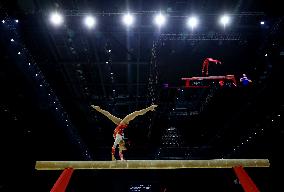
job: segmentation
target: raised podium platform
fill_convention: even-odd
[[[237,86],[237,82],[234,75],[227,75],[223,76],[216,76],[200,77],[196,77],[182,78],[180,79],[185,81],[185,87],[188,88],[206,88],[211,86],[210,82],[215,82],[220,83],[222,80],[224,84],[225,83],[227,82],[232,83],[233,86]]]

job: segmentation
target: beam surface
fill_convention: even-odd
[[[270,167],[269,159],[213,159],[211,160],[129,160],[119,161],[121,160],[113,161],[37,161],[35,166],[36,170],[62,170],[66,168],[81,169],[173,169],[196,168],[232,168],[236,166],[249,167]]]

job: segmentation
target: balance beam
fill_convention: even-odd
[[[36,170],[64,170],[65,168],[82,169],[173,169],[196,168],[232,168],[237,166],[248,167],[270,167],[269,159],[213,159],[211,160],[127,160],[119,161],[121,160],[115,161],[37,161],[35,166]]]

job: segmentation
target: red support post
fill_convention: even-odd
[[[185,85],[186,88],[189,88],[190,86],[190,80],[186,80]]]
[[[66,189],[71,177],[74,170],[73,168],[66,168],[61,174],[60,176],[54,185],[50,192],[65,192]]]
[[[234,171],[238,178],[245,192],[260,192],[260,191],[257,187],[253,181],[246,172],[242,166],[236,166],[232,168],[234,169]]]

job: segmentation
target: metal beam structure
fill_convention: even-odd
[[[87,11],[83,10],[78,10],[66,9],[61,11],[66,15],[64,16],[85,16],[91,14]],[[227,15],[234,16],[263,16],[267,15],[263,12],[238,12],[229,14]],[[122,15],[126,13],[122,11],[118,12],[101,11],[99,12],[93,12],[92,14],[96,16],[103,16]],[[132,14],[137,15],[151,15],[158,14],[162,11],[158,10],[143,10],[139,11],[133,11]],[[175,17],[186,18],[189,16],[181,11],[170,11],[168,10],[164,12],[168,14],[168,17]],[[202,13],[198,15],[205,16],[212,16],[221,15],[218,13]],[[48,14],[48,12],[45,13]]]

